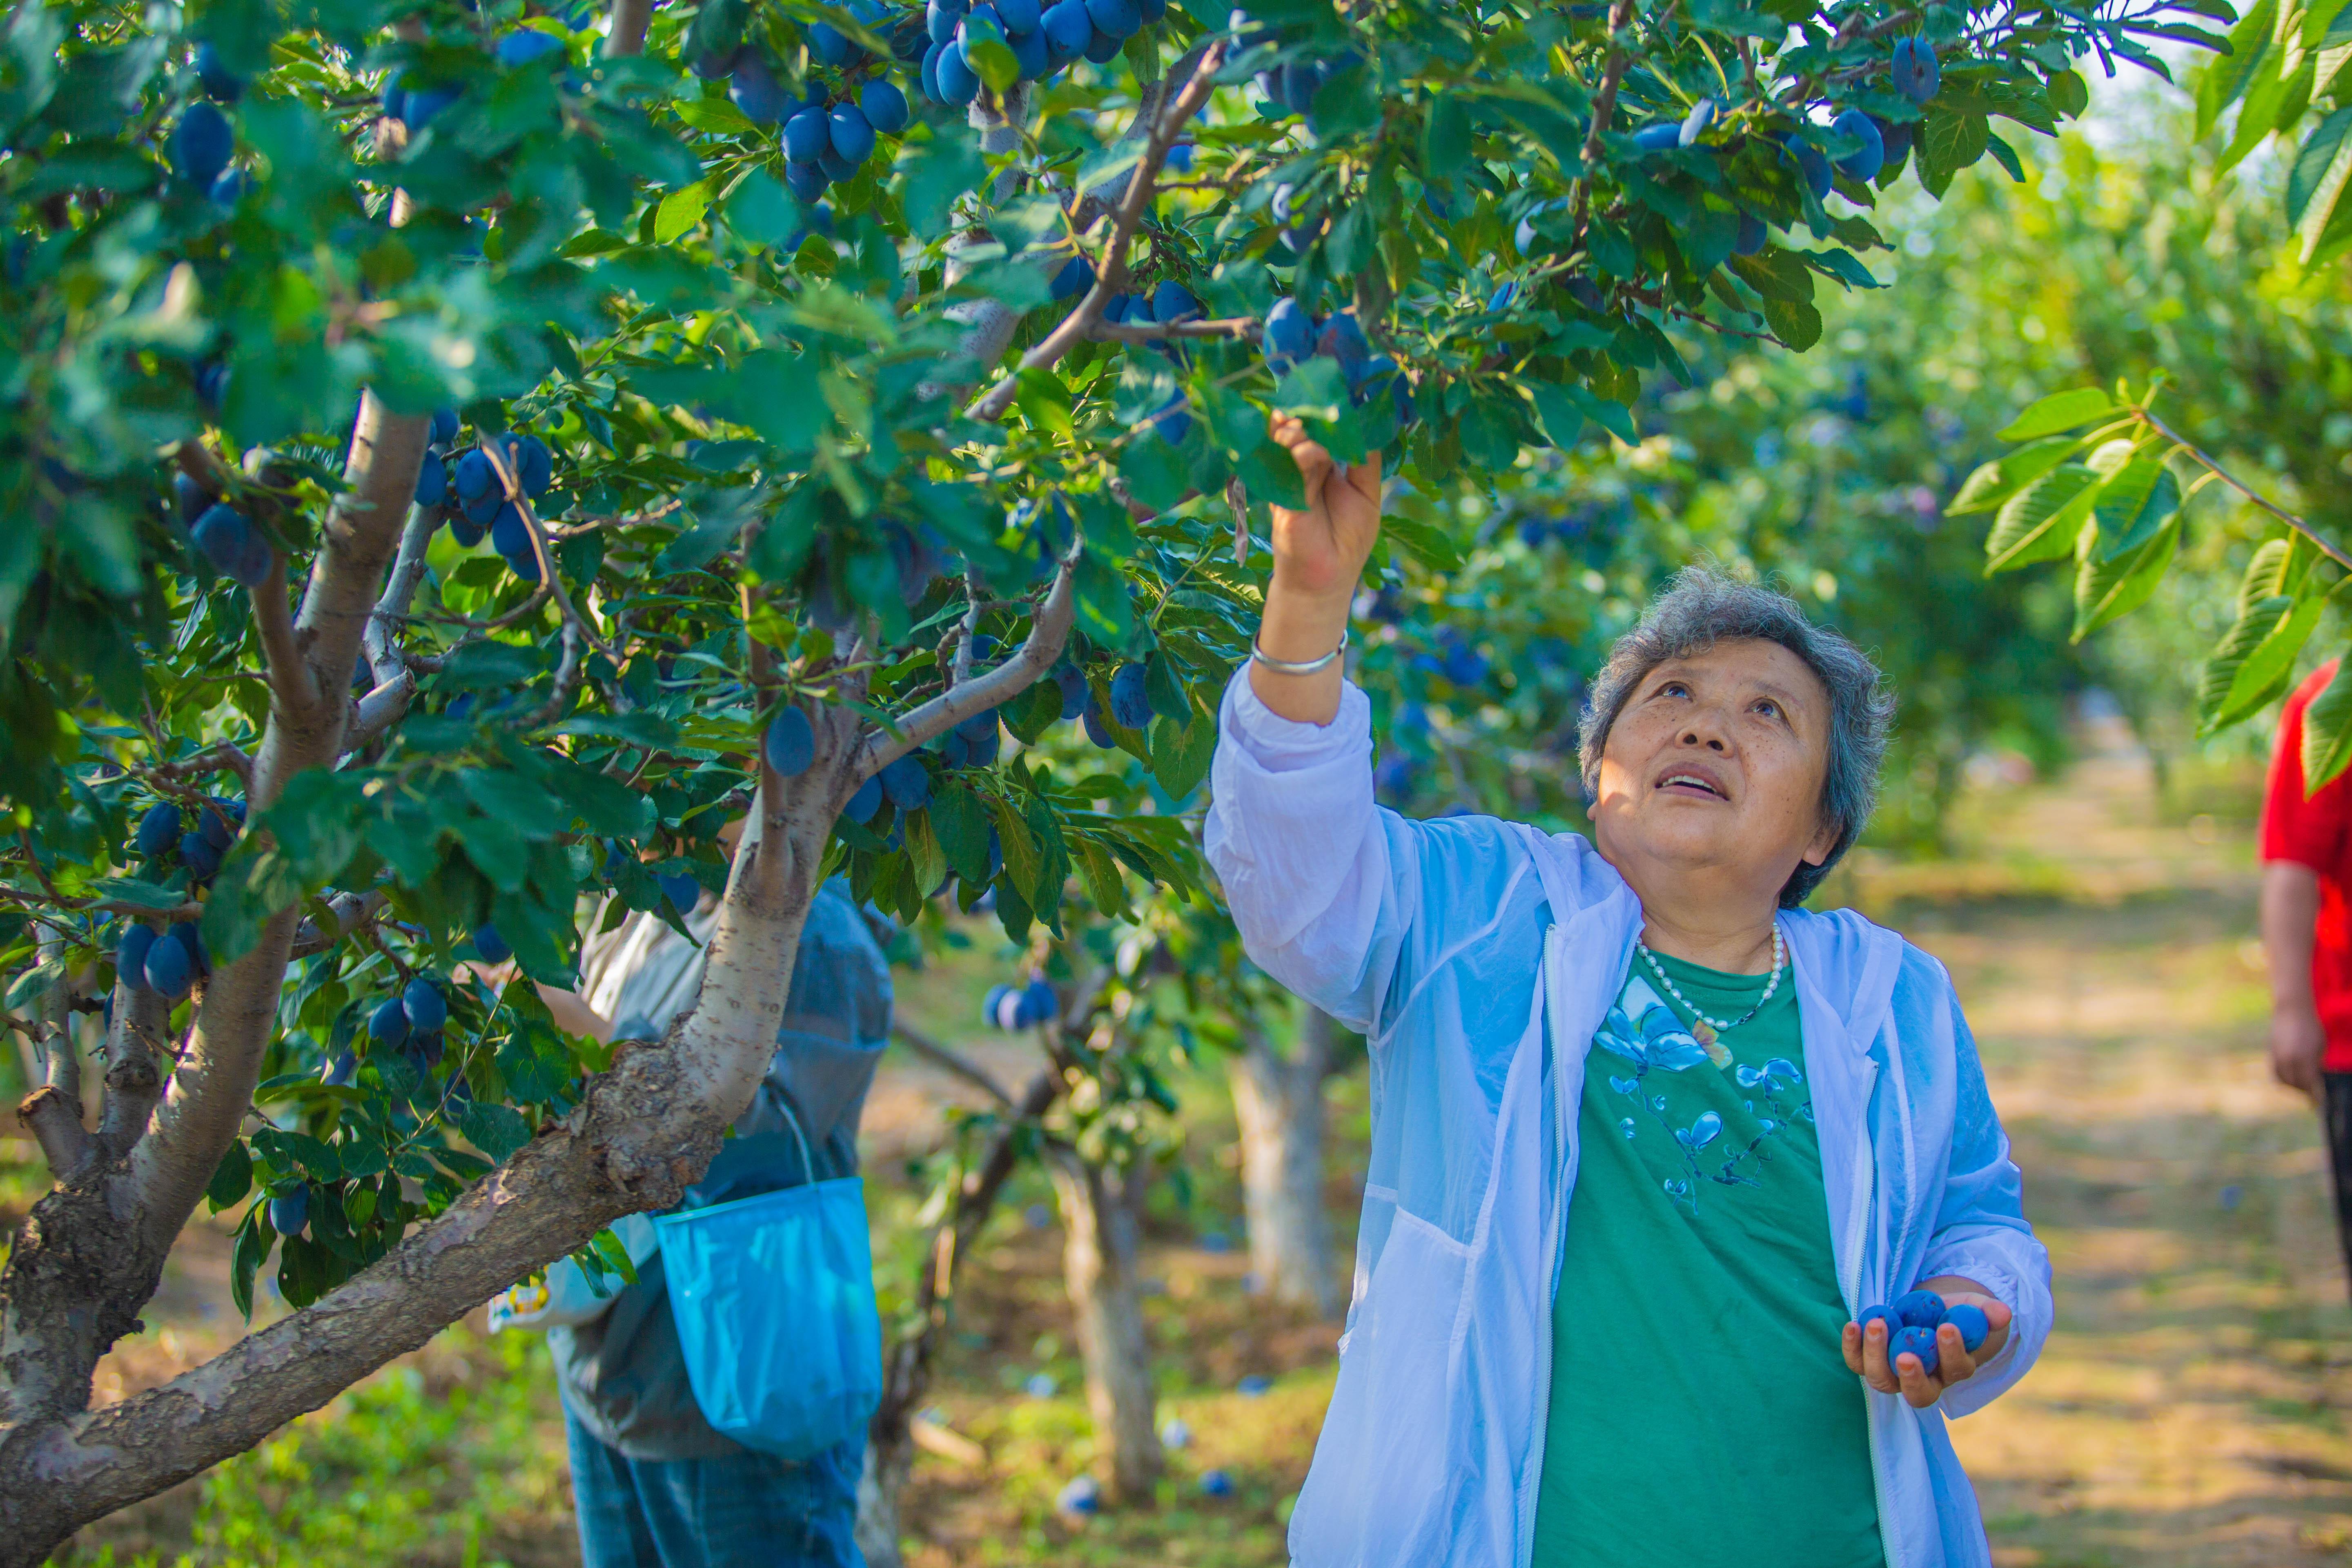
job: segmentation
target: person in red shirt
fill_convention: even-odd
[[[2333,1170],[2340,1238],[2352,1270],[2352,772],[2338,776],[2315,793],[2306,793],[2302,758],[2305,711],[2336,675],[2336,661],[2318,668],[2285,701],[2268,777],[2261,834],[2261,924],[2273,992],[2270,1050],[2273,1072],[2281,1083],[2315,1097],[2321,1107]]]

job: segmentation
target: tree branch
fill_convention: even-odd
[[[154,770],[156,773],[173,779],[195,776],[226,770],[234,773],[249,789],[252,774],[252,759],[245,751],[230,742],[221,742],[180,761],[163,764]]]
[[[509,503],[515,505],[530,536],[543,585],[550,591],[566,622],[577,626],[590,647],[605,657],[617,668],[625,662],[622,656],[604,644],[572,602],[559,575],[550,541],[530,503],[522,489],[498,441],[484,442],[479,448],[495,469]]]
[[[1127,251],[1150,201],[1169,148],[1184,124],[1210,96],[1227,46],[1221,38],[1208,45],[1184,89],[1153,115],[1142,154],[1113,217],[1113,228],[1093,285],[1074,310],[1044,340],[1022,357],[1019,372],[1050,367],[1096,329],[1110,299],[1124,289],[1128,275]],[[985,421],[1000,420],[1011,405],[1018,387],[1018,372],[1003,377],[966,411],[971,418]]]
[[[637,56],[643,53],[654,0],[613,0],[604,53],[608,58]]]
[[[577,622],[566,619],[562,629],[561,658],[550,699],[537,710],[520,721],[520,728],[530,730],[552,721],[568,710],[577,695],[582,678],[585,637]]]
[[[332,931],[322,930],[314,920],[305,920],[298,929],[289,950],[291,957],[305,957],[330,948],[365,923],[372,921],[387,905],[387,896],[380,889],[372,889],[362,894],[339,892],[329,902],[329,913],[332,921]]]
[[[1092,340],[1139,343],[1147,343],[1168,339],[1237,339],[1256,342],[1262,334],[1262,324],[1255,317],[1188,321],[1173,323],[1140,323],[1097,321],[1091,329]]]
[[[982,1091],[1005,1109],[1015,1106],[1011,1094],[987,1071],[960,1053],[894,1016],[890,1032],[922,1058]]]
[[[266,581],[250,592],[257,634],[263,651],[265,675],[272,694],[273,707],[299,711],[317,704],[318,686],[301,653],[288,595],[284,555],[273,551],[271,566]]]
[[[111,1161],[128,1152],[143,1134],[162,1090],[161,1059],[169,1054],[163,1038],[169,1026],[170,1003],[144,986],[134,989],[118,977],[107,1051],[106,1103],[97,1139],[100,1157]]]
[[[83,1109],[79,1100],[51,1083],[37,1087],[17,1104],[18,1118],[36,1138],[54,1177],[61,1183],[79,1173],[94,1145],[82,1122]]]
[[[429,416],[393,416],[371,390],[362,394],[345,468],[346,488],[324,519],[295,632],[312,671],[317,700],[290,707],[273,697],[270,721],[256,755],[247,805],[257,813],[275,803],[290,776],[307,768],[331,766],[339,758],[352,705],[347,695],[366,626],[412,503],[429,431]],[[299,908],[289,906],[265,921],[254,949],[212,974],[200,995],[194,1025],[146,1134],[131,1152],[119,1206],[139,1215],[138,1245],[160,1258],[194,1209],[252,1099],[264,1049],[273,1029],[293,938],[301,922]]]
[[[2326,557],[2348,571],[2352,571],[2352,556],[2319,534],[2309,523],[2267,499],[2235,476],[2143,405],[2131,410],[2134,416],[2170,441],[2182,452],[2256,506],[2305,538]]]
[[[1013,657],[992,670],[956,685],[898,720],[895,737],[887,731],[876,732],[866,741],[861,763],[852,773],[859,781],[970,718],[995,708],[1042,678],[1061,656],[1074,618],[1076,560],[1081,545],[1076,544],[1060,566],[1046,597],[1035,611],[1029,636]]]
[[[1627,53],[1616,37],[1630,23],[1633,15],[1633,0],[1613,0],[1609,17],[1611,45],[1601,84],[1595,96],[1591,124],[1581,153],[1574,210],[1574,228],[1580,231],[1589,208],[1591,169],[1600,162],[1603,138],[1628,61]]]

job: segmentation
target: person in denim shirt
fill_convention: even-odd
[[[638,1275],[593,1321],[549,1331],[565,1413],[583,1568],[863,1568],[853,1537],[862,1437],[796,1464],[742,1447],[711,1428],[692,1395],[658,1250],[632,1245]],[[893,995],[887,963],[864,917],[838,881],[816,894],[802,934],[777,1049],[753,1099],[684,1206],[721,1203],[793,1185],[856,1174],[859,1116],[889,1028]],[[588,943],[578,997],[551,997],[568,1027],[595,1026],[611,1017],[610,1038],[656,1040],[698,992],[705,953],[656,918],[641,912]],[[700,943],[717,921],[717,901],[708,896],[684,923]],[[808,1141],[805,1161],[793,1124]]]

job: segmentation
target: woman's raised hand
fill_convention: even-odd
[[[1309,505],[1305,510],[1271,508],[1275,588],[1315,599],[1352,600],[1360,574],[1377,539],[1381,521],[1381,465],[1380,453],[1341,473],[1324,447],[1312,439],[1298,418],[1277,414],[1271,424],[1272,437],[1289,451],[1300,473]]]
[[[1346,629],[1353,595],[1378,535],[1381,521],[1381,463],[1378,453],[1342,472],[1296,417],[1277,415],[1272,422],[1271,436],[1289,451],[1299,470],[1310,505],[1301,511],[1273,506],[1270,543],[1275,563],[1258,636],[1258,647],[1269,658],[1297,663],[1310,662],[1334,651]],[[1251,667],[1252,688],[1265,705],[1283,718],[1326,724],[1337,715],[1343,671],[1336,659],[1309,676],[1281,674],[1255,660]]]

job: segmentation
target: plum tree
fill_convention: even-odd
[[[23,1107],[56,1175],[0,1276],[0,1564],[36,1562],[79,1524],[234,1454],[556,1257],[612,1257],[611,1219],[672,1202],[709,1156],[765,1063],[806,900],[827,875],[898,915],[982,898],[1017,941],[1146,887],[1204,897],[1181,809],[1206,773],[1218,688],[1246,652],[1268,502],[1307,499],[1267,415],[1294,414],[1347,463],[1381,452],[1429,504],[1623,424],[1645,373],[1686,375],[1682,342],[1720,331],[1811,346],[1814,279],[1868,283],[1869,205],[1907,165],[1893,150],[1871,184],[1832,170],[1833,108],[1916,129],[1908,157],[1932,192],[1999,143],[1991,116],[2048,132],[2082,97],[2074,58],[2147,59],[2156,0],[2047,11],[1791,0],[1769,13],[1461,5],[1085,2],[1068,5],[623,0],[581,32],[509,0],[323,7],[216,0],[190,14],[58,0],[15,7],[0,33],[0,135],[11,173],[0,289],[13,329],[0,481],[18,523],[0,550],[0,787],[17,828],[0,894],[7,1019],[39,1044],[44,1079]],[[160,1389],[92,1410],[91,1371],[152,1293],[172,1240],[201,1203],[237,1215],[232,1287],[241,1305],[271,1255],[292,1314]],[[703,994],[661,1043],[612,1053],[557,1030],[528,982],[571,980],[585,909],[672,917],[718,898]],[[132,826],[226,776],[244,809],[152,848]],[[1085,768],[1035,744],[1074,705],[1065,665],[1084,687]],[[788,774],[763,743],[785,711],[807,717],[810,760]],[[270,1226],[268,1197],[301,1189],[300,1234]],[[407,1005],[420,977],[445,1010],[430,1026]]]

